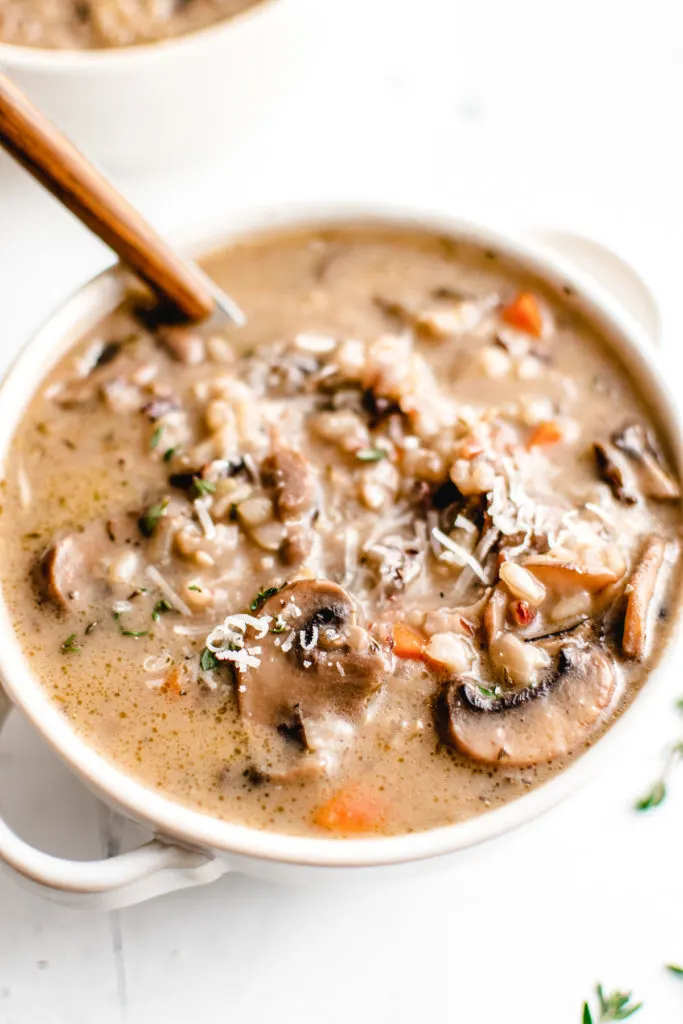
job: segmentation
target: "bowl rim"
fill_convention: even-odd
[[[222,855],[320,868],[361,868],[410,862],[446,855],[487,842],[549,811],[591,777],[625,737],[638,711],[657,691],[666,674],[664,669],[681,634],[681,605],[664,652],[631,704],[595,744],[550,781],[507,804],[462,822],[410,834],[344,840],[269,832],[222,820],[183,805],[138,782],[99,753],[72,729],[33,673],[15,635],[3,592],[0,588],[0,633],[8,639],[0,648],[0,678],[12,702],[26,714],[46,742],[97,793],[131,817],[155,828],[160,835]],[[447,210],[421,206],[379,203],[294,203],[245,211],[232,217],[228,228],[193,231],[185,249],[208,256],[219,247],[252,235],[288,227],[358,223],[423,229],[495,250],[555,289],[568,285],[574,290],[573,300],[606,337],[608,345],[658,402],[660,419],[679,472],[683,466],[683,430],[679,413],[662,368],[662,359],[636,321],[597,283],[553,252],[508,233],[450,215]],[[81,333],[113,307],[121,296],[127,274],[115,265],[76,290],[19,352],[0,385],[0,464],[4,464],[18,419],[49,369]],[[36,380],[35,365],[41,365],[40,379]]]
[[[4,65],[10,72],[16,69],[25,70],[61,72],[118,68],[125,71],[140,63],[163,58],[207,41],[215,40],[222,35],[251,24],[291,0],[259,0],[256,4],[228,17],[189,32],[148,43],[132,44],[124,46],[87,49],[55,49],[27,46],[0,41],[0,67]]]

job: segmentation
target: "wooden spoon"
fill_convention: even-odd
[[[227,296],[195,265],[176,254],[141,215],[44,115],[28,101],[6,76],[0,73],[0,143],[22,166],[102,240],[168,304],[178,311],[183,319],[194,321],[204,320],[219,309],[235,324],[244,324],[244,317],[237,305]]]

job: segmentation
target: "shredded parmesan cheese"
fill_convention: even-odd
[[[307,642],[305,629],[299,632],[300,645],[302,649],[307,652],[315,648],[318,642],[319,631],[317,625],[312,625],[311,630],[311,639]]]
[[[216,535],[216,531],[215,526],[208,509],[206,500],[198,499],[194,501],[194,507],[200,524],[207,540],[213,540]]]
[[[152,566],[148,566],[147,571],[147,576],[160,590],[168,602],[182,614],[188,616],[192,615],[191,609],[188,606],[180,597],[169,583],[165,579],[156,567]]]
[[[457,564],[463,566],[467,565],[484,584],[488,584],[488,579],[480,563],[468,552],[440,530],[436,527],[432,529],[432,536],[453,556]]]

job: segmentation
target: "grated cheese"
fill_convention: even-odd
[[[488,584],[488,579],[480,563],[471,554],[436,527],[434,527],[431,532],[433,537],[454,556],[458,560],[457,564],[463,566],[467,565],[484,584]]]
[[[193,502],[197,517],[207,540],[213,540],[216,535],[216,531],[214,523],[208,510],[206,499],[198,499]]]
[[[455,519],[454,524],[455,527],[465,530],[467,532],[472,533],[477,532],[477,527],[468,519],[460,514],[458,514]]]
[[[187,605],[179,596],[173,588],[165,579],[156,567],[152,566],[148,566],[147,571],[147,575],[152,582],[157,586],[169,603],[174,607],[182,614],[188,617],[192,615],[191,609]]]
[[[292,630],[286,639],[282,644],[281,648],[284,653],[288,653],[291,649],[293,645],[294,641],[296,637],[296,631]]]
[[[306,639],[306,631],[302,629],[299,633],[300,647],[305,651],[310,651],[317,645],[319,634],[318,626],[314,624],[311,629],[311,639],[307,644]]]

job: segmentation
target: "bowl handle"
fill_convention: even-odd
[[[11,869],[25,886],[54,901],[91,909],[112,909],[128,906],[173,891],[212,882],[230,870],[227,863],[209,854],[175,845],[170,841],[156,839],[133,851],[96,861],[73,861],[52,856],[36,849],[17,836],[0,816],[0,862]],[[11,707],[6,696],[0,687],[0,729]]]

